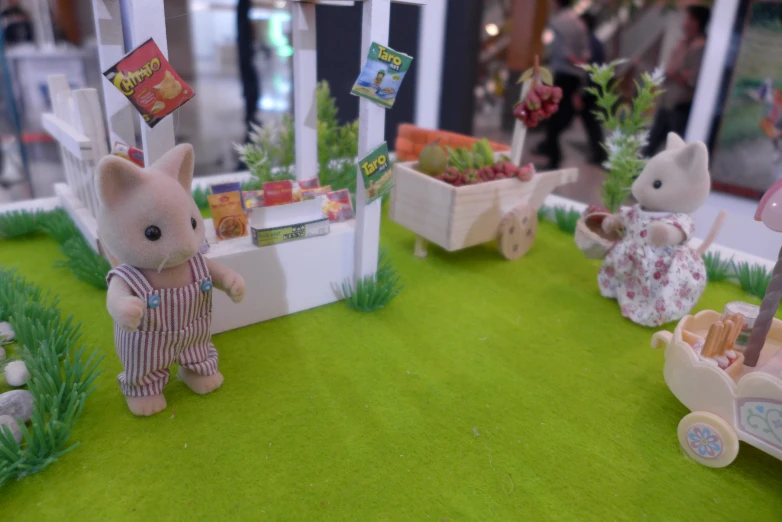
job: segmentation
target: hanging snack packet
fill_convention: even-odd
[[[349,220],[354,218],[354,213],[350,197],[350,193],[346,188],[338,191],[329,192],[323,202],[323,212],[328,216],[330,221],[335,222],[339,222]]]
[[[413,58],[409,56],[373,42],[370,47],[367,59],[350,93],[368,99],[386,108],[392,107],[404,77],[409,68]]]
[[[102,74],[130,100],[149,127],[154,127],[166,116],[180,107],[194,96],[192,88],[182,80],[163,55],[155,42],[151,38],[129,53],[116,64]]]
[[[217,238],[219,240],[229,239],[242,236],[247,235],[247,219],[241,201],[241,196],[239,192],[228,192],[230,193],[214,194],[208,196],[208,200]]]
[[[127,145],[118,141],[115,141],[112,151],[113,155],[129,160],[138,166],[144,169],[144,155],[142,150]]]

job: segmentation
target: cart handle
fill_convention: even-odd
[[[651,346],[654,349],[658,349],[668,345],[671,341],[673,337],[672,333],[668,331],[659,331],[652,335]]]

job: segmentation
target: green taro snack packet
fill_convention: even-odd
[[[395,101],[397,94],[405,75],[409,68],[413,58],[403,53],[395,51],[386,46],[382,46],[374,42],[372,42],[367,59],[352,89],[351,94],[368,99],[386,108],[391,108]]]
[[[359,161],[359,167],[363,175],[366,192],[366,204],[371,203],[385,194],[390,191],[394,184],[393,175],[393,170],[389,158],[387,143],[385,142]]]

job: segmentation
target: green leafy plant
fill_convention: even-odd
[[[582,214],[576,210],[571,208],[566,208],[562,206],[556,206],[554,209],[555,220],[558,226],[561,230],[570,234],[574,234],[576,229],[577,223],[582,216]]]
[[[733,277],[735,272],[734,264],[732,259],[722,259],[720,253],[705,252],[702,257],[706,268],[708,281],[713,282],[726,280]]]
[[[330,185],[333,190],[348,189],[351,193],[355,193],[356,183],[356,166],[358,125],[357,121],[340,124],[335,100],[331,95],[328,83],[324,81],[319,83],[316,91],[318,127],[318,162],[319,172],[312,175],[318,175],[321,186]],[[250,134],[250,141],[242,145],[235,144],[235,148],[259,185],[266,182],[295,179],[293,164],[295,159],[295,132],[292,118],[285,116],[280,126],[271,126],[264,128],[254,126]]]
[[[772,276],[767,269],[760,265],[750,265],[746,262],[742,262],[735,265],[735,275],[738,280],[740,285],[744,290],[753,295],[762,299],[765,295],[766,290]]]
[[[61,252],[66,256],[66,260],[56,262],[54,267],[66,267],[79,279],[102,290],[107,288],[105,280],[107,273],[111,268],[108,262],[88,245],[75,225],[64,210],[56,209],[52,211],[15,211],[8,213],[0,214],[0,239],[20,237],[39,232],[47,234],[60,244]]]
[[[75,347],[80,325],[73,323],[72,316],[62,321],[57,298],[43,293],[41,289],[13,271],[0,268],[0,320],[12,322],[16,331],[20,355],[30,373],[27,385],[33,396],[33,411],[29,427],[21,422],[22,443],[17,443],[6,425],[0,431],[0,486],[43,470],[63,455],[77,447],[78,443],[67,445],[76,422],[83,411],[86,399],[95,389],[94,382],[100,372],[98,367],[102,358],[95,352],[85,361],[85,346]]]
[[[210,192],[208,188],[202,187],[197,187],[192,190],[192,196],[197,206],[201,210],[205,210],[209,208],[208,197]]]
[[[549,211],[549,208],[544,205],[541,205],[537,212],[538,220],[540,221],[545,220],[547,216]]]
[[[609,212],[616,212],[629,194],[632,183],[644,167],[646,161],[642,156],[642,149],[647,141],[647,131],[657,96],[662,92],[660,88],[664,80],[663,72],[658,69],[653,74],[643,73],[640,82],[636,82],[637,95],[629,105],[621,103],[618,82],[615,78],[616,68],[623,61],[615,61],[608,64],[591,64],[582,67],[588,72],[593,85],[585,89],[594,96],[599,110],[595,111],[596,117],[604,126],[609,134],[604,146],[608,154],[608,159],[604,165],[608,169],[602,189],[602,199]]]
[[[353,309],[365,312],[370,312],[378,310],[384,307],[394,299],[404,287],[400,283],[401,277],[394,268],[384,248],[379,254],[378,269],[375,274],[366,276],[356,281],[355,288],[349,280],[342,284],[342,291],[346,304]]]

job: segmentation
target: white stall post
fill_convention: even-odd
[[[120,0],[93,0],[93,11],[98,45],[99,59],[101,72],[105,71],[122,59],[126,54],[122,24]],[[106,119],[108,123],[110,144],[118,141],[134,147],[136,143],[133,121],[134,110],[127,98],[104,77],[102,81],[102,88],[106,112]]]
[[[365,276],[374,274],[377,270],[381,211],[381,200],[379,199],[367,206],[366,201],[366,194],[364,181],[360,166],[357,165],[356,210],[355,279],[359,279]],[[372,41],[382,45],[388,45],[391,0],[365,0],[362,9],[362,31],[361,64],[366,60]],[[359,99],[358,157],[362,158],[384,142],[385,118],[386,109],[364,98]]]
[[[318,173],[317,117],[317,53],[316,30],[316,4],[297,2],[292,5],[292,40],[295,51],[293,58],[295,152],[295,171],[297,180],[311,179]]]
[[[447,9],[447,0],[430,0],[420,11],[418,56],[414,57],[417,63],[417,75],[415,99],[415,124],[420,127],[435,129],[439,128],[440,117],[442,77]]]
[[[168,59],[168,48],[166,36],[164,3],[160,0],[120,0],[126,3],[126,11],[130,18],[125,26],[130,29],[130,39],[133,49],[150,38],[154,40],[164,56]],[[141,126],[142,148],[144,152],[145,164],[149,165],[161,157],[175,145],[174,128],[174,119],[173,115],[159,122],[154,128],[150,128],[139,115]]]

